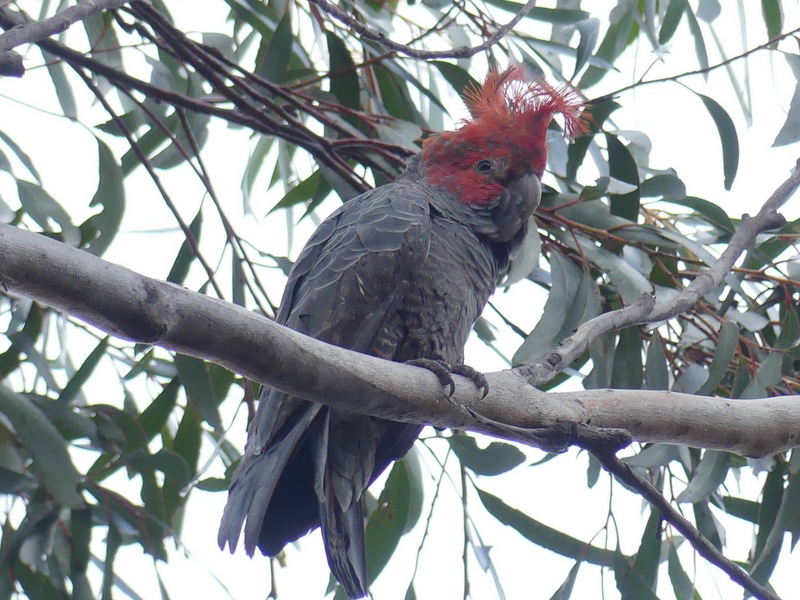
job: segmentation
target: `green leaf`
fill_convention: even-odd
[[[580,566],[582,561],[578,559],[570,570],[566,579],[549,600],[568,600],[570,599]]]
[[[737,325],[729,320],[726,320],[721,328],[713,359],[709,369],[709,373],[708,378],[698,391],[699,395],[712,395],[724,377],[735,354],[738,344],[739,329]]]
[[[613,112],[622,106],[610,99],[606,98],[592,101],[587,107],[591,118],[589,126],[590,130],[586,135],[582,136],[569,145],[567,149],[568,158],[566,172],[566,177],[568,181],[575,181],[578,169],[581,165],[596,133],[600,131],[604,123]]]
[[[124,172],[108,146],[98,138],[96,138],[98,146],[99,174],[98,188],[89,206],[103,206],[102,211],[88,219],[86,224],[91,225],[96,232],[95,236],[90,239],[86,249],[93,254],[100,256],[107,250],[117,233],[125,211]]]
[[[669,390],[669,367],[663,341],[657,331],[655,332],[648,343],[647,349],[645,373],[646,377],[646,387],[650,390]]]
[[[492,442],[485,448],[479,448],[476,439],[472,436],[458,433],[451,436],[448,440],[452,449],[464,466],[479,475],[492,476],[504,473],[523,463],[526,455],[513,445],[503,442]]]
[[[645,180],[641,184],[640,191],[642,197],[661,197],[665,200],[676,199],[682,199],[686,197],[686,187],[682,180],[675,175],[671,174],[659,174]]]
[[[680,459],[680,447],[676,445],[659,443],[649,445],[637,454],[631,457],[625,457],[622,461],[633,467],[637,467],[646,469],[650,469],[665,466],[671,462]]]
[[[272,136],[254,134],[257,140],[256,143],[249,156],[246,168],[242,176],[241,187],[246,212],[251,212],[251,201],[252,189],[256,179],[262,167],[265,163],[265,159],[276,138]]]
[[[284,14],[273,34],[270,38],[265,38],[256,61],[256,73],[266,79],[275,83],[282,83],[285,78],[294,42],[294,36],[292,32],[291,11],[287,10]]]
[[[623,194],[610,194],[611,214],[622,217],[634,223],[638,222],[640,196],[638,171],[636,163],[627,147],[622,143],[616,135],[605,133],[608,152],[609,172],[611,177],[635,186],[636,190]]]
[[[184,387],[190,404],[196,407],[199,413],[207,423],[213,427],[215,431],[222,432],[222,423],[218,407],[218,400],[212,385],[206,365],[202,360],[176,353],[175,364]]]
[[[766,582],[771,574],[775,564],[777,563],[784,537],[784,532],[790,531],[793,523],[797,517],[800,504],[800,475],[791,477],[780,501],[780,505],[773,524],[761,550],[761,554],[757,556],[750,573],[757,581]]]
[[[695,50],[700,68],[705,71],[703,77],[707,79],[707,70],[709,66],[708,56],[703,35],[696,17],[687,2],[687,7],[685,11],[691,35],[693,36],[695,44]]]
[[[366,549],[369,580],[374,581],[386,565],[394,552],[405,530],[409,512],[411,488],[408,466],[401,461],[394,463],[383,490],[380,495],[377,508],[370,517],[366,529]]]
[[[80,231],[72,223],[70,215],[41,186],[18,178],[17,185],[20,202],[25,211],[44,231],[51,232],[50,218],[61,226],[64,242],[74,247],[79,245],[81,238]]]
[[[643,373],[642,362],[642,343],[639,333],[639,326],[633,326],[620,330],[619,335],[619,341],[614,356],[611,387],[618,389],[641,389]]]
[[[82,508],[84,499],[78,490],[82,477],[73,464],[65,440],[41,410],[29,399],[8,389],[5,385],[0,385],[0,412],[7,417],[33,461],[32,468],[42,477],[42,482],[53,495],[57,501],[71,508]]]
[[[690,196],[683,198],[665,198],[664,201],[690,208],[705,218],[711,223],[730,233],[734,232],[736,228],[724,209],[717,204],[708,201],[697,197]]]
[[[101,359],[105,356],[108,346],[109,339],[107,335],[98,344],[95,348],[89,355],[81,366],[75,373],[67,384],[63,389],[58,400],[63,403],[67,404],[71,402],[83,387],[86,382],[94,371]]]
[[[776,147],[782,146],[794,143],[800,140],[800,83],[799,81],[795,88],[793,96],[790,103],[785,122],[781,129],[778,133],[772,145]],[[794,60],[798,58],[787,55],[787,59],[792,63],[796,63],[800,64],[800,60]],[[800,67],[795,67],[795,76],[800,80],[800,77],[797,73]]]
[[[695,589],[693,583],[684,570],[680,562],[674,542],[671,538],[669,545],[668,556],[668,572],[675,596],[677,600],[695,600]]]
[[[481,87],[480,83],[476,80],[465,70],[458,65],[442,61],[434,60],[429,63],[437,68],[442,75],[448,82],[460,97],[464,97],[465,91],[469,89],[477,90]]]
[[[542,317],[533,330],[514,354],[513,361],[515,365],[531,363],[545,355],[585,320],[588,300],[591,294],[596,293],[596,287],[593,281],[571,261],[557,252],[552,252],[550,260],[552,280],[551,290],[545,305]]]
[[[62,109],[64,116],[72,120],[77,120],[77,111],[75,97],[73,93],[72,87],[66,74],[65,64],[61,58],[55,56],[42,49],[42,54],[56,93],[56,96]]]
[[[766,583],[774,568],[777,563],[784,537],[785,531],[789,530],[792,522],[796,517],[800,503],[800,477],[791,477],[788,486],[783,490],[783,483],[784,471],[776,466],[767,477],[759,513],[759,526],[751,574],[759,583]]]
[[[738,135],[732,119],[721,105],[711,98],[701,94],[696,94],[702,101],[712,118],[717,128],[720,138],[723,160],[724,186],[726,190],[730,190],[736,175],[738,169],[739,157],[739,144]]]
[[[613,568],[617,589],[620,591],[622,600],[659,600],[650,587],[632,567],[623,554],[617,549],[614,554]]]
[[[172,449],[183,457],[187,464],[193,477],[196,476],[200,453],[200,448],[202,440],[202,430],[199,417],[196,411],[191,406],[186,409],[177,429],[174,440],[172,445]]]
[[[713,515],[706,500],[692,504],[696,526],[703,536],[719,550],[721,551],[723,547],[723,541],[720,535],[721,526]]]
[[[758,398],[766,395],[766,390],[780,383],[782,376],[783,352],[771,352],[767,358],[762,362],[757,371],[755,377],[745,390],[741,392],[740,398]]]
[[[556,202],[563,204],[576,199],[573,195],[560,195],[555,198],[543,197],[543,206],[547,208],[556,209],[558,213],[569,219],[596,229],[601,229],[612,232],[616,236],[629,241],[665,247],[676,247],[677,243],[660,231],[652,227],[643,225],[636,225],[628,219],[611,214],[607,205],[600,200],[590,200],[561,207]]]
[[[762,0],[761,2],[763,19],[766,27],[768,40],[776,37],[781,33],[783,24],[783,15],[781,5],[779,0]]]
[[[109,405],[95,405],[88,407],[93,410],[97,416],[98,429],[103,433],[103,425],[105,425],[109,434],[114,436],[114,441],[121,441],[124,445],[122,449],[125,452],[132,452],[146,446],[148,440],[144,431],[137,419],[132,415],[113,406]],[[121,440],[117,439],[119,435],[123,436]]]
[[[126,462],[140,471],[144,469],[160,471],[174,483],[177,487],[182,488],[188,484],[191,478],[188,465],[183,456],[169,449],[163,448],[154,454],[150,454],[146,449],[139,450],[126,457]]]
[[[331,31],[326,31],[327,46],[330,58],[330,68],[329,79],[331,92],[343,106],[356,110],[360,110],[360,81],[353,60],[342,39]],[[351,123],[356,124],[352,119],[348,119]]]
[[[658,41],[660,46],[666,44],[672,37],[676,31],[687,5],[687,0],[670,0],[667,6],[659,33]]]
[[[592,489],[599,479],[599,476],[602,471],[602,466],[600,462],[593,454],[589,453],[589,464],[587,468],[587,486]]]
[[[576,51],[576,60],[572,78],[576,77],[578,73],[584,66],[592,55],[599,36],[600,20],[596,18],[587,18],[575,24],[576,29],[579,33],[579,42]]]
[[[729,514],[754,524],[758,524],[758,516],[760,507],[760,503],[743,498],[727,496],[722,496],[722,507],[725,512]]]
[[[0,139],[6,144],[35,179],[37,183],[41,184],[41,177],[30,158],[15,141],[2,131],[0,129]]]
[[[29,600],[61,600],[64,596],[56,587],[51,579],[43,572],[35,572],[29,566],[18,559],[13,564],[13,571],[16,578],[24,593],[24,597]]]
[[[609,251],[584,237],[578,234],[562,234],[562,241],[576,250],[607,275],[626,304],[632,304],[643,296],[653,292],[653,287],[649,280],[626,259]]]
[[[509,506],[499,498],[476,487],[482,503],[485,507],[498,521],[515,529],[524,537],[532,542],[558,554],[578,560],[585,560],[591,564],[606,565],[608,561],[608,553],[606,549],[595,546],[572,537],[560,531],[543,524],[522,512]]]
[[[577,23],[590,17],[590,13],[580,10],[554,8],[534,7],[528,12],[527,17],[534,20],[557,25],[572,25]],[[508,0],[487,0],[487,3],[497,7],[508,12],[516,14],[522,9],[523,5],[519,3]]]
[[[100,13],[96,13],[81,20],[86,32],[91,49],[90,55],[97,61],[119,72],[125,72],[121,52],[122,47],[113,26],[115,22],[114,18],[108,11]],[[101,90],[105,88],[101,82]]]
[[[113,564],[118,550],[121,545],[122,539],[119,530],[114,526],[110,524],[106,538],[106,553],[103,567],[102,590],[102,600],[113,600],[113,590],[115,579]]]
[[[706,450],[700,462],[697,467],[694,475],[685,488],[677,497],[677,502],[689,502],[696,503],[706,498],[720,486],[727,475],[731,455],[729,453],[715,450]]]
[[[93,598],[86,574],[91,553],[89,545],[91,540],[92,518],[92,507],[88,506],[83,509],[72,509],[70,513],[70,577],[73,583],[73,599],[77,600],[83,598]]]
[[[634,10],[625,10],[619,20],[611,22],[604,38],[595,54],[596,57],[605,61],[609,64],[614,64],[618,56],[622,53],[624,49],[636,39],[635,33],[639,29],[633,18]],[[584,90],[599,82],[609,70],[604,67],[591,65],[585,72],[578,83],[577,87]]]
[[[659,512],[651,507],[649,517],[643,532],[639,547],[634,562],[633,569],[639,576],[644,583],[652,590],[656,589],[658,570],[661,561],[660,557],[661,551],[661,536],[660,531],[662,518]]]
[[[289,190],[284,196],[269,212],[272,213],[278,210],[287,208],[311,199],[316,193],[323,180],[321,178],[321,172],[318,168],[307,178]],[[330,191],[330,187],[326,188]]]
[[[167,281],[177,284],[183,284],[188,274],[191,264],[197,256],[197,244],[199,243],[202,230],[203,217],[201,207],[190,224],[189,229],[193,237],[193,240],[184,239],[179,250],[172,267],[167,277]]]

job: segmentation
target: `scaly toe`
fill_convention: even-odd
[[[471,380],[478,389],[483,391],[482,395],[482,399],[486,397],[489,391],[488,382],[483,374],[472,367],[464,364],[454,365],[451,369],[451,373],[461,375]]]
[[[436,375],[442,387],[449,387],[448,397],[452,397],[455,391],[455,384],[451,375],[452,370],[450,366],[446,361],[438,359],[430,359],[423,358],[407,361],[405,364],[424,368]]]

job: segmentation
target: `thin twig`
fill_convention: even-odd
[[[132,150],[139,161],[147,171],[169,209],[172,213],[183,233],[188,245],[208,276],[209,282],[220,299],[224,299],[224,294],[216,281],[214,271],[206,261],[200,252],[194,235],[189,227],[180,215],[177,209],[152,166],[133,135],[124,122],[115,112],[105,99],[103,95],[91,79],[79,68],[73,66],[75,71],[89,88],[126,138]]]
[[[75,4],[45,19],[39,20],[32,20],[23,24],[19,24],[0,35],[0,65],[12,64],[17,66],[18,70],[14,72],[6,72],[10,75],[19,76],[24,75],[24,68],[18,54],[9,51],[18,46],[28,43],[35,43],[62,32],[75,23],[81,21],[98,12],[117,9],[131,0],[80,0]]]
[[[721,67],[729,65],[756,52],[769,48],[784,39],[795,35],[800,31],[800,27],[779,35],[758,46],[753,48],[715,64],[707,67],[670,76],[648,80],[640,80],[632,84],[628,85],[608,94],[608,97],[615,97],[626,91],[646,85],[665,82],[676,81],[681,78],[701,74],[706,74]]]
[[[377,43],[389,49],[416,59],[469,58],[480,52],[487,50],[506,36],[530,11],[536,5],[536,0],[529,0],[520,9],[509,22],[502,26],[482,43],[471,47],[464,46],[444,51],[421,50],[412,48],[408,45],[392,41],[385,33],[369,27],[365,25],[343,10],[326,0],[308,0],[313,4],[336,19],[354,30],[360,37]]]
[[[616,456],[613,450],[602,447],[587,447],[609,473],[613,474],[620,482],[633,488],[661,513],[662,517],[684,536],[701,556],[724,572],[736,583],[758,600],[780,600],[780,598],[759,584],[746,572],[723,554],[660,493],[649,482]]]
[[[785,224],[785,218],[777,212],[800,185],[800,158],[793,174],[771,195],[754,218],[744,214],[740,226],[732,236],[726,249],[708,269],[700,274],[682,291],[667,301],[656,303],[653,294],[645,295],[632,304],[618,310],[602,314],[582,324],[573,335],[562,341],[560,345],[540,361],[514,369],[516,373],[524,378],[532,385],[537,386],[549,381],[571,363],[587,349],[591,343],[603,334],[629,326],[673,318],[689,310],[707,293],[723,283],[739,256],[762,232]]]

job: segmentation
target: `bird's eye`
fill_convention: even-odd
[[[479,172],[487,172],[491,170],[493,166],[490,160],[480,160],[475,166],[475,170]]]

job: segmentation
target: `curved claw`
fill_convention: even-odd
[[[484,374],[468,365],[460,364],[461,365],[456,365],[451,368],[451,373],[458,374],[470,379],[478,389],[483,391],[481,399],[485,398],[488,394],[489,390],[488,382]]]
[[[450,364],[443,360],[439,359],[430,359],[423,358],[407,361],[406,364],[417,366],[427,369],[436,375],[442,387],[449,387],[448,397],[452,397],[455,392],[455,384],[452,378],[452,374],[460,375],[470,379],[479,390],[483,390],[482,399],[487,396],[489,389],[488,383],[484,375],[469,365],[461,364],[451,366]]]
[[[449,387],[448,397],[452,397],[455,392],[455,384],[451,375],[452,370],[450,365],[446,361],[439,359],[433,359],[421,358],[408,361],[405,364],[422,367],[432,372],[438,379],[442,387]]]

